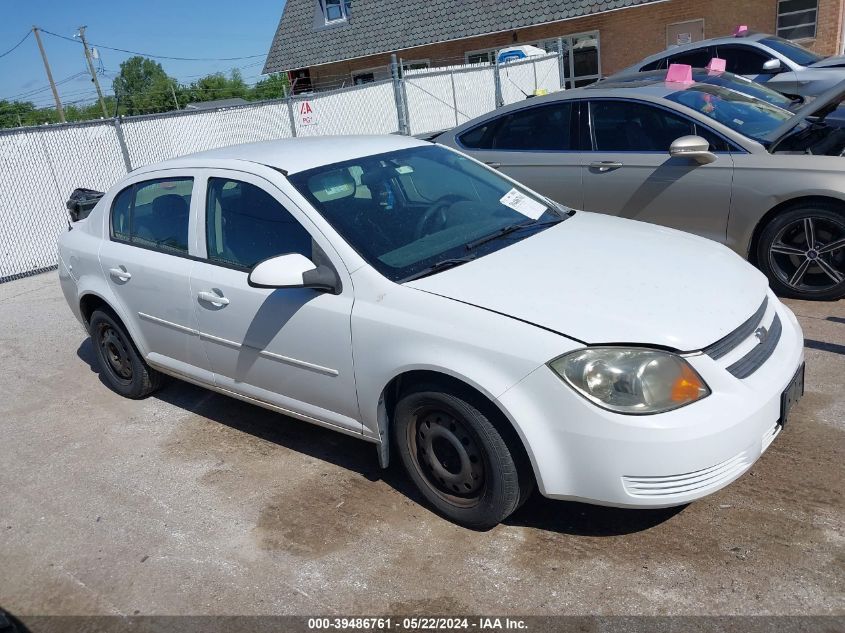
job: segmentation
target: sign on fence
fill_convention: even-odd
[[[310,102],[308,101],[304,101],[299,105],[300,126],[308,126],[315,125],[318,123],[316,114]]]

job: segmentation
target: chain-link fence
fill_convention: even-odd
[[[525,98],[539,90],[559,90],[563,80],[559,56],[553,55],[508,63],[504,66],[480,65],[410,71],[401,76],[395,60],[391,68],[393,79],[331,91],[292,96],[288,98],[214,110],[174,112],[163,114],[0,131],[0,282],[56,267],[56,239],[67,227],[66,200],[76,187],[105,190],[132,169],[178,156],[229,145],[296,136],[360,134],[420,134],[447,129],[506,104]]]

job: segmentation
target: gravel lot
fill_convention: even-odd
[[[753,470],[723,491],[684,508],[655,511],[616,510],[534,498],[505,524],[483,534],[456,527],[424,508],[397,466],[382,474],[371,445],[173,380],[157,396],[138,402],[124,400],[103,386],[93,368],[92,347],[62,298],[55,272],[0,285],[0,606],[19,616],[46,614],[519,614],[845,614],[845,462],[845,304],[790,302],[807,335],[807,392],[785,430]]]

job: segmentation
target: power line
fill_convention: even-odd
[[[18,48],[32,33],[32,31],[27,31],[23,38],[14,46],[10,49],[0,55],[0,58],[4,57],[12,52]]]
[[[266,54],[261,54],[246,56],[226,58],[198,58],[180,57],[159,55],[106,46],[106,45],[92,43],[90,46],[97,48],[152,58],[179,61],[236,61],[250,59],[254,59],[260,57],[266,57]],[[62,39],[79,44],[81,43],[76,39],[51,32],[43,29],[38,29],[42,32],[53,36]]]

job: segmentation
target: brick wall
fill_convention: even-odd
[[[404,60],[429,59],[433,66],[461,63],[467,51],[502,47],[588,31],[599,30],[602,73],[606,75],[622,69],[649,55],[666,49],[666,31],[669,24],[704,18],[704,38],[729,35],[737,25],[743,24],[756,31],[775,33],[778,0],[667,0],[662,2],[506,32],[413,48],[396,52]],[[843,0],[819,0],[817,38],[801,44],[823,54],[838,54],[842,48]],[[312,83],[319,88],[351,81],[351,73],[358,70],[389,66],[390,53],[311,68]]]

